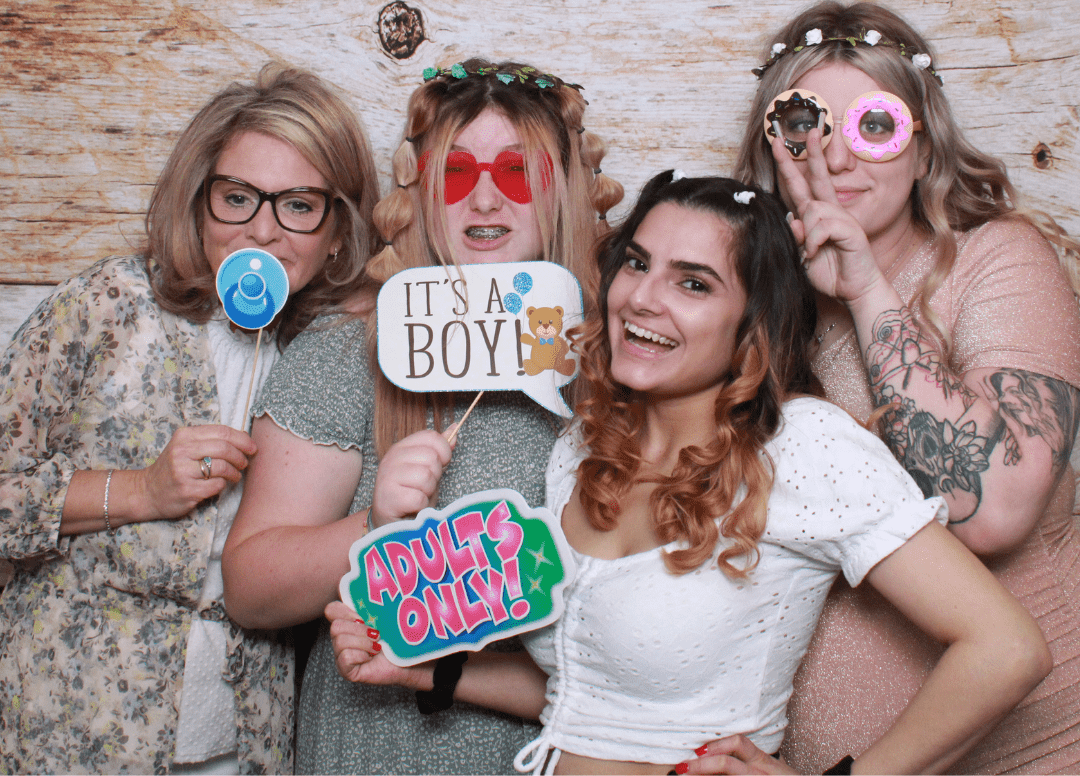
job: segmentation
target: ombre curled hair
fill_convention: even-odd
[[[303,289],[295,289],[274,322],[278,347],[283,348],[318,315],[334,310],[363,288],[362,269],[376,245],[371,213],[378,198],[378,181],[371,150],[358,117],[341,95],[316,74],[275,61],[263,66],[253,83],[232,83],[213,96],[182,131],[156,183],[145,220],[147,241],[144,251],[156,300],[164,309],[198,323],[205,323],[220,307],[213,272],[203,250],[200,234],[203,221],[207,218],[202,186],[229,142],[244,132],[256,132],[286,142],[320,173],[335,196],[334,218],[321,228],[334,228],[341,247]]]
[[[433,75],[409,97],[404,138],[393,158],[393,189],[374,209],[374,223],[386,246],[368,263],[364,273],[375,289],[397,272],[414,267],[457,264],[445,217],[444,162],[457,135],[486,110],[494,110],[506,118],[519,134],[543,245],[542,254],[533,258],[556,262],[569,269],[587,287],[593,274],[588,260],[595,238],[606,230],[605,213],[622,199],[623,187],[600,170],[607,144],[587,128],[584,118],[587,103],[576,86],[525,64],[472,58],[448,68],[431,69]],[[375,440],[380,456],[398,439],[425,427],[429,410],[434,413],[436,429],[447,420],[443,397],[406,392],[392,384],[376,369],[376,399]],[[368,316],[367,336],[370,363],[377,364],[376,314],[373,308]],[[531,173],[544,165],[549,157],[553,166],[550,177]],[[422,157],[429,160],[420,171]]]
[[[821,395],[821,387],[811,371],[808,353],[817,320],[813,291],[800,264],[799,250],[785,218],[786,210],[778,198],[754,186],[719,177],[673,179],[671,170],[649,180],[629,217],[598,244],[599,296],[574,343],[580,354],[584,396],[576,408],[584,441],[589,453],[577,471],[582,503],[591,524],[600,531],[615,527],[621,500],[637,482],[657,482],[650,504],[657,536],[665,544],[681,538],[690,546],[665,553],[665,562],[671,571],[684,574],[709,560],[721,536],[726,540],[717,562],[728,576],[743,577],[757,564],[757,543],[765,527],[773,470],[764,447],[779,429],[783,402],[797,394]],[[607,295],[614,279],[627,260],[627,248],[650,210],[664,202],[715,216],[731,230],[730,247],[736,275],[747,293],[746,307],[736,331],[731,367],[715,403],[715,435],[706,445],[684,447],[670,476],[640,475],[644,410],[638,394],[612,380]]]
[[[931,57],[934,67],[941,67],[929,42],[901,17],[886,8],[867,1],[844,5],[834,0],[824,0],[797,15],[769,41],[767,53],[783,45],[783,53],[764,69],[746,121],[733,175],[771,191],[777,191],[777,174],[770,144],[762,130],[762,120],[773,99],[815,68],[835,63],[848,64],[866,73],[883,89],[901,97],[924,128],[914,136],[920,152],[927,153],[928,171],[913,187],[910,197],[913,220],[933,238],[937,252],[935,267],[912,301],[935,332],[946,353],[951,350],[950,335],[928,302],[952,270],[958,251],[955,231],[968,231],[1000,217],[1024,218],[1054,244],[1075,291],[1080,292],[1080,269],[1077,262],[1079,246],[1049,215],[1019,206],[1019,195],[1009,179],[1003,162],[971,145],[957,124],[937,75],[929,68],[921,68],[912,62],[912,51]],[[820,29],[824,42],[804,46],[807,32]],[[863,36],[872,29],[882,36],[877,46],[862,42]]]

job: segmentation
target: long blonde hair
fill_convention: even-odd
[[[535,170],[545,154],[555,165],[548,190],[541,192],[540,175],[529,175],[543,243],[542,259],[565,265],[587,286],[596,272],[587,262],[593,242],[606,228],[606,212],[622,199],[623,187],[600,170],[607,144],[583,125],[586,104],[577,87],[522,63],[511,62],[493,63],[476,58],[440,70],[410,96],[404,140],[393,156],[393,191],[375,206],[374,222],[386,246],[368,264],[364,273],[375,289],[397,272],[412,267],[456,264],[446,223],[442,164],[428,164],[421,174],[419,162],[422,156],[443,160],[457,135],[486,109],[496,110],[512,124],[521,138],[527,168]],[[377,367],[377,335],[373,305],[368,315],[368,351],[376,381],[375,443],[381,456],[395,441],[426,426],[429,410],[434,413],[436,429],[447,420],[446,397],[406,392],[391,384]]]
[[[1032,224],[1055,246],[1076,293],[1080,293],[1080,246],[1049,215],[1022,207],[1002,161],[975,148],[962,133],[953,116],[940,83],[932,68],[919,68],[912,62],[911,53],[926,54],[935,63],[937,58],[929,43],[898,15],[878,5],[862,2],[846,6],[832,0],[816,4],[794,18],[770,42],[767,51],[782,43],[785,51],[765,67],[746,122],[733,176],[776,192],[777,176],[771,149],[760,126],[770,101],[815,67],[836,62],[852,65],[870,76],[884,89],[900,96],[922,122],[924,131],[917,134],[917,142],[928,150],[928,170],[910,192],[913,221],[930,235],[938,249],[934,267],[914,299],[925,321],[929,322],[947,354],[950,349],[950,337],[939,317],[929,308],[929,300],[953,269],[958,249],[956,235],[999,218],[1018,217]],[[822,31],[823,43],[804,46],[806,33],[815,29]],[[871,29],[882,35],[878,45],[860,43]]]

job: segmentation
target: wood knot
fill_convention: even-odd
[[[1050,169],[1053,165],[1053,155],[1051,149],[1043,143],[1039,143],[1032,151],[1032,156],[1035,167],[1041,170]]]
[[[406,59],[412,56],[424,38],[423,20],[419,9],[413,8],[400,0],[395,0],[382,8],[379,15],[379,32],[381,44],[386,52],[396,59]]]

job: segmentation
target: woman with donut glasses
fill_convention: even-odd
[[[1069,461],[1080,415],[1080,316],[1066,268],[1075,269],[1078,245],[1023,209],[1000,161],[972,147],[953,118],[928,42],[899,16],[877,5],[824,2],[798,15],[773,38],[746,126],[734,175],[782,194],[817,297],[819,321],[812,363],[828,397],[874,428],[928,496],[941,495],[949,505],[949,527],[1035,616],[1052,650],[1054,670],[950,770],[961,773],[1074,771],[1080,764],[1080,536],[1074,510],[1075,475]],[[917,633],[882,597],[838,582],[829,596],[819,628],[797,678],[782,756],[801,772],[819,773],[849,755],[857,756],[891,725],[942,654],[942,645]],[[706,757],[722,757],[724,745],[713,743]],[[694,765],[698,773],[717,766],[711,759]]]

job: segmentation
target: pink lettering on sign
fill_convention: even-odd
[[[339,585],[343,597],[364,620],[381,631],[385,653],[397,665],[409,665],[459,649],[479,649],[489,642],[552,622],[561,610],[561,592],[574,570],[556,518],[549,511],[530,508],[520,495],[508,490],[492,490],[462,498],[433,517],[421,517],[398,526],[383,526],[353,544],[350,554],[351,571]]]
[[[508,506],[504,500],[493,509],[485,521],[481,512],[473,511],[439,524],[437,530],[429,529],[425,536],[430,555],[419,538],[408,542],[388,541],[382,546],[387,560],[373,546],[364,555],[368,584],[368,600],[383,606],[387,595],[391,601],[398,597],[411,598],[417,589],[421,575],[431,583],[441,583],[449,566],[454,582],[425,588],[409,605],[406,625],[413,633],[430,626],[441,639],[448,633],[458,634],[488,620],[499,623],[510,617],[521,620],[528,615],[529,605],[523,597],[517,553],[522,545],[524,535],[520,526],[512,521]],[[493,569],[481,540],[485,532],[495,543],[495,551],[502,562],[502,575]],[[480,599],[472,602],[466,594],[465,579],[467,574],[469,586]],[[502,600],[504,588],[510,601],[509,613]],[[425,609],[424,617],[420,615],[417,605]]]
[[[492,619],[491,615],[482,599],[474,601],[470,600],[463,579],[457,579],[453,584],[454,595],[458,608],[461,613],[466,630],[472,632],[479,625]],[[473,572],[474,575],[480,572]]]
[[[451,536],[449,523],[444,521],[438,525],[438,534],[447,563],[454,578],[460,578],[468,571],[477,567],[476,560],[468,547],[459,547]]]
[[[468,584],[484,603],[495,623],[499,624],[509,619],[509,615],[502,601],[503,581],[503,576],[493,569],[488,569],[486,575],[479,571],[470,576]]]
[[[438,593],[435,587],[425,588],[422,594],[431,616],[431,625],[437,637],[444,640],[448,638],[448,632],[458,635],[466,629],[460,613],[457,608],[452,584],[443,584],[438,586]]]
[[[416,560],[420,571],[428,582],[436,583],[442,580],[446,572],[446,561],[435,529],[429,528],[425,535],[426,542],[419,539],[413,539],[409,541],[409,546]],[[431,555],[427,554],[424,549],[425,542],[431,549]]]
[[[488,534],[496,543],[496,552],[501,560],[505,561],[516,556],[522,545],[524,536],[524,532],[520,525],[511,521],[511,514],[508,506],[504,500],[490,512],[485,527]]]
[[[369,601],[381,605],[385,603],[383,599],[384,594],[389,594],[391,601],[400,595],[399,589],[383,559],[376,548],[372,547],[364,554],[365,568],[367,573],[368,585],[367,595]]]
[[[403,599],[398,610],[398,627],[405,641],[412,645],[417,645],[423,642],[430,626],[430,617],[427,610],[422,601],[412,596],[408,596]]]
[[[418,570],[416,561],[410,548],[401,542],[387,542],[384,546],[384,550],[389,561],[389,565],[402,595],[409,596],[415,591],[418,583]]]
[[[478,512],[469,512],[456,518],[451,521],[455,532],[463,546],[468,546],[473,552],[477,568],[483,569],[490,565],[481,538],[485,531],[485,526],[482,513]]]

